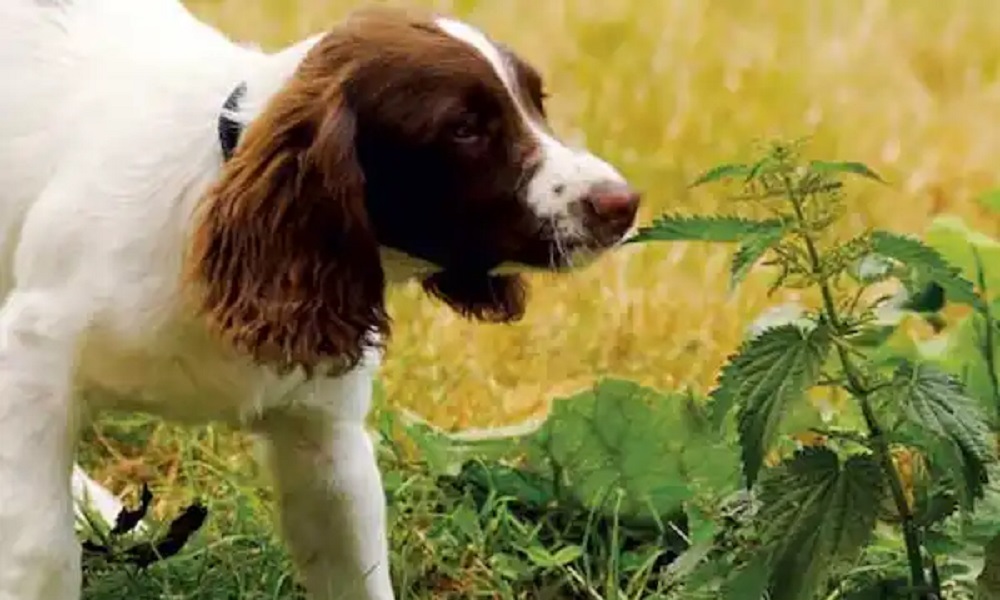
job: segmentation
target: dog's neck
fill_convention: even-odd
[[[242,80],[234,81],[232,90],[227,98],[220,102],[219,133],[221,151],[227,160],[239,142],[240,134],[262,111],[273,96],[277,94],[295,72],[307,53],[321,39],[322,33],[303,40],[276,53],[261,55],[261,60],[255,62],[254,67]]]

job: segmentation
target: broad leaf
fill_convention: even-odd
[[[746,176],[751,170],[751,166],[740,164],[725,164],[713,168],[696,178],[690,187],[695,187],[729,178],[740,177]]]
[[[768,232],[779,230],[783,227],[781,221],[777,220],[756,221],[734,216],[697,216],[663,215],[653,220],[650,226],[639,229],[638,233],[627,241],[631,243],[654,241],[696,241],[734,243]]]
[[[795,600],[811,597],[826,575],[840,565],[852,561],[867,543],[876,525],[879,505],[885,493],[885,480],[878,464],[870,455],[855,455],[842,462],[834,452],[826,448],[806,448],[777,468],[770,471],[761,479],[760,492],[761,508],[756,520],[762,527],[761,537],[764,552],[769,556],[773,575],[770,586],[771,600]]]
[[[940,215],[933,220],[923,235],[926,244],[941,254],[942,258],[959,270],[965,278],[977,284],[980,275],[976,255],[978,254],[983,264],[987,267],[982,274],[989,289],[1000,290],[1000,270],[995,266],[1000,264],[1000,240],[985,232],[971,227],[968,222],[955,215]]]
[[[980,205],[994,212],[1000,213],[1000,189],[996,190],[992,190],[981,196],[976,200]]]
[[[960,488],[960,498],[966,507],[971,507],[972,500],[981,496],[986,477],[985,465],[993,459],[992,437],[986,420],[978,404],[967,396],[961,383],[953,376],[932,365],[924,363],[916,365],[906,362],[898,367],[894,376],[893,388],[907,418],[912,424],[933,435],[940,443],[930,448],[931,460],[946,464],[954,465],[964,478],[964,486]]]
[[[731,268],[731,288],[736,288],[745,278],[760,259],[784,237],[785,232],[783,228],[776,228],[763,231],[750,237],[743,241],[734,256]]]
[[[684,433],[672,411],[679,407],[669,397],[629,381],[605,379],[589,391],[555,402],[550,417],[531,443],[530,465],[537,470],[548,469],[559,479],[558,484],[588,508],[608,511],[617,491],[624,492],[620,509],[622,517],[656,518],[678,509],[692,494],[686,478],[681,476],[680,458],[682,449],[674,446]]]
[[[827,329],[819,326],[809,330],[790,324],[772,328],[745,342],[737,354],[731,357],[721,374],[718,388],[712,394],[717,418],[735,405],[739,406],[738,421],[744,468],[748,488],[754,484],[766,453],[777,437],[781,420],[793,402],[802,401],[807,390],[815,383],[829,350],[830,340]]]
[[[983,567],[976,580],[977,588],[977,600],[995,600],[1000,599],[1000,534],[996,534],[985,546],[984,553]]]
[[[962,276],[959,269],[948,263],[939,252],[917,239],[881,231],[877,231],[872,234],[873,250],[877,253],[900,262],[915,270],[926,279],[934,282],[941,286],[951,300],[980,308],[984,305],[976,293],[973,284]]]
[[[850,174],[857,175],[883,183],[886,181],[869,167],[863,163],[847,161],[811,161],[810,166],[811,170],[815,172],[833,174]]]
[[[722,585],[721,596],[723,600],[761,600],[766,590],[770,573],[766,561],[763,557],[756,557],[740,569],[728,580]]]

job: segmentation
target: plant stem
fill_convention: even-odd
[[[869,433],[868,438],[878,461],[887,478],[893,499],[900,516],[910,572],[911,583],[919,598],[928,598],[926,577],[921,549],[919,531],[905,494],[904,487],[892,459],[890,448],[870,401],[873,390],[866,385],[858,369],[844,345],[835,344],[847,381],[846,389],[858,400]],[[809,259],[811,269],[821,293],[825,315],[836,336],[841,334],[842,325],[828,278],[823,271],[819,253],[815,243],[807,228],[807,224],[800,198],[791,183],[786,177],[785,184],[788,196],[794,208],[797,220],[802,228],[801,234]]]
[[[995,335],[994,329],[996,323],[993,317],[984,269],[980,254],[975,246],[971,246],[977,268],[977,280],[983,300],[983,308],[981,312],[984,322],[984,340],[982,351],[990,383],[994,407],[997,411],[995,427],[1000,427],[1000,383],[996,374]]]

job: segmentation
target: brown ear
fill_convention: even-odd
[[[312,79],[312,85],[291,85],[278,95],[245,132],[241,145],[201,205],[186,266],[188,281],[197,285],[199,306],[213,330],[238,350],[283,371],[300,365],[307,370],[328,362],[338,370],[356,365],[374,333],[387,338],[389,324],[384,305],[384,277],[379,256],[379,247],[364,207],[364,177],[354,152],[355,123],[352,113],[345,107],[337,85]]]
[[[502,275],[474,274],[446,270],[434,274],[424,279],[422,283],[424,290],[429,294],[439,299],[463,316],[487,322],[512,322],[520,320],[525,311],[527,295],[527,283],[522,276],[514,274]]]

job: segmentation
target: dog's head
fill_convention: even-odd
[[[546,126],[543,85],[539,74],[514,53],[463,22],[385,9],[357,12],[311,47],[295,72],[248,127],[237,150],[202,205],[189,259],[189,275],[200,286],[202,307],[216,329],[235,346],[268,364],[313,366],[332,359],[353,366],[374,334],[388,334],[381,253],[388,248],[431,266],[421,274],[424,289],[464,315],[481,320],[512,321],[523,315],[526,291],[520,271],[531,269],[560,270],[581,265],[618,243],[633,224],[639,199],[614,168],[585,150],[572,148],[559,141]]]

